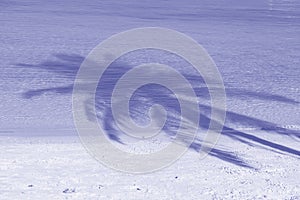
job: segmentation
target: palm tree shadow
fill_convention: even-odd
[[[121,138],[122,134],[115,122],[112,113],[110,99],[112,90],[120,77],[134,66],[127,63],[117,62],[113,62],[105,73],[106,78],[101,79],[97,89],[96,98],[88,100],[85,104],[86,116],[91,120],[95,120],[93,116],[94,109],[92,101],[95,101],[97,119],[106,132],[109,139],[119,143],[125,144]],[[165,88],[153,84],[137,91],[132,99],[130,110],[131,114],[135,120],[145,119],[145,123],[149,118],[146,111],[154,104],[159,103],[168,111],[167,120],[162,131],[171,136],[175,136],[180,124],[180,107],[178,101],[170,91]],[[15,66],[36,69],[42,69],[55,74],[59,77],[63,77],[73,81],[82,62],[85,57],[75,54],[55,54],[52,60],[47,60],[36,65],[20,63]],[[235,129],[225,124],[221,134],[233,140],[252,146],[261,146],[284,153],[300,156],[299,151],[255,136]],[[291,136],[299,138],[300,136],[299,132],[283,128],[279,128],[273,123],[232,112],[226,110],[226,120],[235,123],[242,123],[246,126],[264,130],[271,130],[276,134]],[[260,99],[266,101],[276,101],[291,104],[300,104],[297,101],[278,95],[254,92],[231,88],[226,94],[233,97],[243,97]],[[39,96],[45,93],[54,93],[58,95],[65,94],[71,94],[73,90],[73,84],[69,84],[61,87],[52,87],[29,90],[21,94],[23,98],[28,99]],[[242,167],[254,168],[233,152],[215,148],[208,154],[222,160]],[[193,83],[195,93],[201,101],[207,101],[209,98],[209,93],[202,78],[198,76],[183,74],[187,80]],[[200,121],[198,124],[191,119],[185,119],[196,126],[200,127],[202,131],[208,130],[211,119],[210,116],[211,107],[205,104],[199,104],[200,112]],[[197,139],[190,145],[190,149],[197,151],[201,150],[201,140]],[[196,111],[190,110],[191,114]]]

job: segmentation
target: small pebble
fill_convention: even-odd
[[[68,188],[64,190],[63,193],[74,193],[75,191],[75,189],[70,189]]]

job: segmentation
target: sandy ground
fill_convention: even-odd
[[[300,158],[299,133],[300,105],[299,54],[300,50],[299,1],[263,0],[243,1],[237,0],[219,1],[215,0],[187,1],[124,1],[103,0],[99,1],[51,1],[31,0],[27,2],[0,0],[0,59],[0,195],[0,200],[21,199],[284,199],[293,200],[300,199]],[[102,165],[86,152],[76,135],[72,113],[72,86],[77,71],[86,55],[98,44],[112,35],[129,29],[149,26],[170,28],[184,33],[193,38],[206,49],[215,62],[223,78],[227,96],[226,126],[217,146],[204,160],[200,160],[197,151],[200,147],[194,144],[187,153],[174,164],[158,172],[140,175],[135,175],[117,172]],[[138,54],[128,60],[129,65],[148,60],[147,54]],[[170,66],[190,72],[180,64],[171,59]],[[200,98],[201,102],[206,105],[208,99]],[[206,120],[201,126],[208,126]],[[204,97],[200,90],[199,96]]]
[[[194,150],[190,150],[172,165],[160,171],[147,174],[137,175],[127,174],[110,169],[97,162],[82,146],[78,138],[74,136],[64,137],[1,137],[1,154],[0,160],[1,164],[0,177],[1,183],[0,187],[1,199],[291,199],[300,199],[300,192],[299,147],[297,139],[285,136],[280,136],[262,131],[247,131],[251,135],[261,136],[265,139],[271,139],[279,144],[288,143],[290,149],[295,148],[295,152],[290,153],[256,143],[250,145],[235,141],[222,136],[218,146],[222,150],[230,152],[244,163],[242,167],[233,157],[230,163],[230,157],[208,156],[204,159],[199,159],[199,154]]]

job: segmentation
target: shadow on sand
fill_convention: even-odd
[[[163,128],[164,131],[171,136],[175,135],[180,123],[180,108],[179,103],[170,90],[155,84],[151,84],[139,89],[132,98],[132,102],[130,102],[130,114],[140,123],[146,123],[150,121],[146,111],[154,104],[159,103],[168,111],[167,120]],[[112,114],[110,103],[111,92],[119,78],[130,69],[135,66],[120,62],[115,61],[110,66],[103,77],[107,77],[100,80],[101,84],[98,85],[96,96],[96,111],[98,120],[106,131],[109,138],[112,140],[123,144],[122,140],[119,136],[123,134],[116,127]],[[85,57],[73,54],[57,54],[53,56],[53,60],[47,60],[39,64],[35,65],[21,63],[16,65],[18,67],[43,69],[60,77],[66,78],[73,81],[80,66]],[[300,156],[300,151],[285,146],[250,134],[230,127],[226,123],[223,127],[222,135],[247,145],[267,148],[272,151]],[[259,130],[268,130],[273,133],[300,138],[299,131],[291,130],[283,128],[278,128],[276,124],[237,113],[226,111],[226,122],[237,123],[241,123],[247,127],[253,127]],[[280,95],[241,90],[237,88],[232,88],[226,91],[227,96],[237,98],[252,98],[267,101],[274,101],[289,104],[294,104],[298,106],[299,102]],[[36,97],[45,93],[66,94],[71,94],[74,86],[70,84],[65,86],[44,88],[29,90],[22,94],[23,98],[28,99]],[[241,167],[254,168],[233,152],[215,148],[208,154]],[[200,127],[200,132],[208,129],[210,121],[210,106],[205,104],[199,104],[200,112],[200,121],[198,125],[191,119],[186,119],[196,126]],[[209,97],[208,88],[193,84],[196,94],[202,102],[209,102]],[[198,76],[183,74],[187,80],[191,82],[204,83],[203,79]],[[199,151],[201,146],[201,139],[197,139],[189,146],[192,150]],[[92,111],[91,102],[86,101],[86,114],[89,118]],[[138,121],[143,118],[145,121]],[[191,109],[190,112],[196,112]]]

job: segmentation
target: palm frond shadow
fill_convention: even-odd
[[[95,120],[94,116],[94,110],[92,101],[95,101],[97,121],[100,122],[108,137],[112,140],[123,144],[121,137],[122,133],[116,125],[112,113],[110,99],[112,90],[116,82],[123,74],[134,66],[124,63],[113,63],[105,73],[108,78],[100,80],[101,86],[99,83],[96,95],[96,99],[91,99],[85,102],[86,110],[86,116],[91,120]],[[149,122],[149,117],[146,111],[154,104],[159,103],[168,111],[167,120],[162,130],[170,136],[174,136],[180,125],[180,108],[178,101],[172,93],[165,88],[154,85],[150,85],[138,91],[132,99],[130,107],[130,113],[133,117],[133,119],[143,123]],[[54,73],[58,76],[74,80],[77,72],[84,57],[74,54],[55,54],[55,61],[48,60],[36,65],[20,63],[15,66],[36,69],[42,69],[46,70],[50,73]],[[244,132],[230,127],[226,123],[223,127],[222,135],[227,137],[235,141],[243,143],[247,145],[267,148],[268,150],[286,154],[291,154],[300,158],[300,151],[285,146]],[[260,129],[271,130],[273,134],[278,134],[300,138],[299,131],[291,130],[284,128],[278,128],[275,124],[259,119],[233,112],[226,111],[226,122],[241,123],[249,127],[253,127]],[[279,95],[260,93],[231,88],[226,94],[233,97],[239,98],[240,96],[244,97],[261,99],[265,101],[277,101],[292,104],[298,104],[299,102]],[[242,167],[254,168],[246,162],[232,151],[213,148],[209,154],[222,160]],[[53,87],[30,90],[23,93],[22,97],[28,99],[50,92],[58,95],[63,94],[71,94],[74,86],[70,84],[59,87]],[[200,122],[195,122],[193,118],[183,119],[191,124],[200,128],[202,133],[209,129],[211,107],[206,104],[199,104],[200,112]],[[198,76],[183,74],[193,85],[195,93],[201,102],[206,102],[209,98],[209,93],[203,80]],[[199,151],[201,147],[201,137],[195,140],[190,146],[192,150]],[[183,101],[189,101],[190,98],[184,97]],[[195,113],[194,109],[188,112]]]

